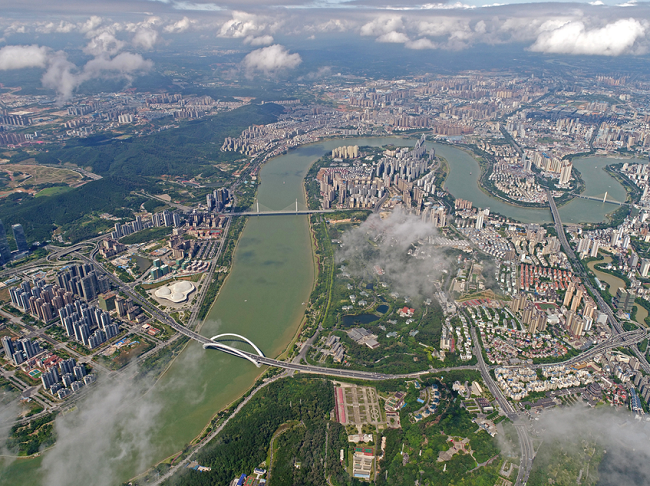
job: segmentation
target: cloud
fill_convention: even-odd
[[[409,38],[405,33],[395,31],[391,31],[391,32],[384,34],[380,36],[376,39],[377,42],[390,43],[404,43],[409,42]]]
[[[408,253],[419,242],[437,234],[437,229],[430,223],[423,222],[421,218],[414,215],[406,214],[398,208],[383,220],[378,214],[372,214],[358,227],[345,232],[340,238],[342,245],[336,255],[337,263],[345,263],[348,272],[356,277],[376,279],[375,266],[382,267],[384,274],[381,279],[390,284],[391,290],[395,290],[401,295],[421,299],[431,297],[433,290],[432,279],[440,275],[446,264],[446,258],[440,251],[430,247],[416,259]]]
[[[438,45],[427,38],[421,38],[414,41],[410,41],[406,43],[406,47],[410,49],[418,50],[429,49],[437,49]]]
[[[57,24],[53,22],[48,22],[42,23],[36,27],[36,31],[40,33],[69,33],[73,31],[77,28],[76,24],[64,21],[61,21]]]
[[[101,56],[91,60],[85,65],[83,70],[84,76],[89,78],[96,77],[107,71],[118,73],[122,75],[127,75],[134,72],[150,70],[153,66],[152,60],[146,60],[139,54],[124,52],[112,58],[105,56]]]
[[[187,17],[182,17],[184,18],[172,24],[165,26],[164,31],[170,33],[181,33],[187,31],[195,21],[191,20]]]
[[[626,411],[618,411],[607,408],[590,409],[575,405],[575,407],[555,409],[543,413],[535,423],[535,429],[539,431],[541,446],[535,459],[536,467],[542,467],[543,472],[547,463],[556,459],[552,452],[564,449],[569,455],[574,453],[583,454],[587,449],[586,444],[593,442],[606,451],[604,461],[597,467],[600,484],[615,485],[650,484],[650,456],[647,445],[649,438],[647,426],[637,422],[633,415]],[[567,473],[567,484],[577,479],[579,472],[575,470]]]
[[[123,52],[111,58],[108,54],[104,53],[87,62],[82,69],[78,69],[76,65],[69,61],[66,54],[62,51],[58,51],[50,56],[47,63],[48,67],[41,80],[44,87],[55,90],[60,100],[66,100],[71,98],[75,90],[82,84],[91,79],[108,76],[130,80],[134,73],[147,71],[152,68],[153,62],[145,59],[139,54]]]
[[[227,21],[222,25],[218,34],[219,37],[230,38],[243,38],[251,36],[255,36],[267,29],[267,23],[260,20],[256,15],[238,11],[233,11],[232,16],[233,18]]]
[[[67,59],[67,55],[62,51],[57,51],[48,61],[49,67],[42,77],[41,82],[44,87],[55,90],[61,99],[68,99],[72,97],[72,93],[81,83],[78,78],[73,72],[77,69],[75,65]]]
[[[50,49],[44,46],[32,45],[28,46],[14,45],[3,47],[0,51],[0,70],[10,70],[26,68],[41,68],[45,67]]]
[[[124,470],[124,463],[135,465],[137,470],[141,470],[146,467],[151,459],[151,452],[154,448],[151,439],[155,429],[157,416],[161,409],[159,402],[149,396],[146,400],[141,398],[142,384],[123,378],[111,380],[107,377],[76,408],[73,412],[59,415],[55,422],[56,446],[44,456],[42,464],[44,483],[53,486],[66,486],[72,484],[91,484],[95,486],[111,486],[120,482],[119,472]]]
[[[154,29],[149,26],[141,26],[136,32],[132,40],[133,47],[138,47],[147,50],[151,50],[158,41],[159,39],[159,33]]]
[[[103,19],[99,16],[93,15],[85,22],[79,28],[80,32],[84,33],[88,33],[92,32],[96,29],[103,23]]]
[[[125,42],[122,41],[115,38],[115,36],[107,32],[104,32],[91,39],[87,46],[82,50],[87,54],[98,56],[105,53],[113,55],[120,51],[125,46]]]
[[[298,66],[302,61],[301,56],[297,53],[290,54],[284,46],[276,44],[270,46],[252,51],[242,60],[242,65],[246,71],[250,74],[254,71],[261,71],[268,75],[284,69],[292,69]]]
[[[2,463],[2,467],[7,467],[8,463],[13,461],[13,457],[17,454],[17,450],[10,451],[7,447],[7,441],[9,438],[13,423],[19,416],[21,409],[18,399],[12,394],[15,392],[10,392],[2,391],[2,398],[6,399],[9,394],[10,402],[1,406],[0,407],[0,455],[5,456],[5,459]]]
[[[304,81],[302,80],[313,81],[325,77],[330,76],[332,72],[332,68],[329,66],[323,66],[319,67],[317,71],[313,71],[304,76],[299,77],[297,81]]]
[[[401,16],[381,16],[363,25],[360,30],[360,34],[363,36],[379,36],[388,34],[397,31],[402,30],[404,27],[403,21]]]
[[[269,35],[258,36],[260,37],[249,36],[244,39],[244,44],[255,46],[269,45],[274,42],[273,36]]]
[[[631,51],[638,40],[646,36],[646,27],[638,20],[630,18],[618,20],[603,27],[588,30],[582,21],[569,22],[557,28],[541,33],[534,44],[530,47],[531,51],[550,53],[617,56]]]

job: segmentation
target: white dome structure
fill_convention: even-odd
[[[180,303],[186,301],[189,294],[195,290],[195,287],[193,283],[188,281],[182,280],[167,286],[163,286],[157,289],[154,293],[155,296],[162,299],[168,300],[174,303]]]

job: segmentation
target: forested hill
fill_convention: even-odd
[[[133,191],[159,192],[155,183],[164,175],[190,177],[200,174],[207,177],[217,164],[243,158],[241,154],[234,152],[220,152],[225,137],[237,137],[249,125],[273,123],[284,109],[274,104],[244,106],[236,110],[211,117],[182,124],[180,128],[166,130],[144,137],[120,140],[100,135],[72,141],[59,148],[49,146],[48,150],[35,155],[22,152],[11,158],[13,163],[33,156],[37,162],[50,164],[71,163],[84,168],[89,167],[104,178],[60,194],[47,197],[34,197],[26,192],[14,193],[0,200],[0,217],[6,228],[17,223],[23,224],[29,242],[49,240],[55,228],[60,228],[73,243],[92,236],[112,225],[109,221],[97,221],[96,214],[109,213],[120,218],[133,219],[132,210],[137,210],[146,198],[134,195]]]
[[[94,172],[104,176],[113,175],[121,177],[170,175],[175,176],[194,176],[212,164],[241,157],[238,153],[219,151],[225,138],[239,136],[244,129],[251,125],[273,123],[284,109],[275,103],[262,105],[247,105],[235,110],[204,119],[184,123],[180,128],[166,130],[145,137],[122,140],[116,139],[109,139],[102,135],[80,139],[68,143],[62,148],[48,151],[51,157],[65,163],[72,163],[80,167],[91,167]]]

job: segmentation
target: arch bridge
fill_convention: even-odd
[[[248,343],[256,352],[260,358],[265,358],[264,354],[252,341],[245,337],[234,333],[224,333],[212,337],[209,342],[203,344],[203,349],[216,349],[227,353],[247,360],[253,363],[259,368],[262,364],[254,358],[254,354],[245,352],[231,346],[225,344],[219,341],[221,338],[228,337],[233,337]]]

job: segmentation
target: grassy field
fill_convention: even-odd
[[[35,194],[35,197],[51,196],[60,194],[72,190],[72,188],[68,186],[56,186],[52,187],[49,187],[42,190]]]
[[[2,170],[11,174],[13,181],[13,186],[16,187],[27,182],[31,185],[62,183],[73,185],[81,181],[82,176],[76,172],[68,169],[48,167],[34,164],[23,163],[19,164],[6,164],[1,166]]]
[[[108,357],[101,355],[94,357],[114,371],[123,367],[133,359],[144,353],[153,347],[154,344],[140,336],[133,336],[126,339],[131,343],[121,347],[116,353]]]

